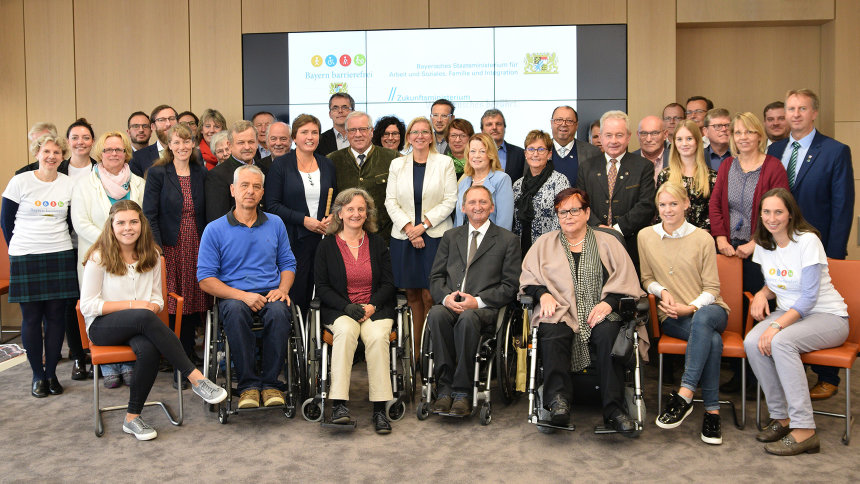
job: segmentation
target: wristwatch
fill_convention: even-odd
[[[775,321],[772,321],[769,326],[772,328],[776,329],[778,331],[782,330],[783,328],[780,324]]]
[[[428,228],[429,230],[429,227],[426,222],[422,222],[422,226],[425,230],[425,232]]]

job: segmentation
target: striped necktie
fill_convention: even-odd
[[[792,144],[792,152],[788,163],[787,172],[790,189],[794,188],[796,176],[796,167],[799,150],[800,146],[801,146],[799,142],[795,141]]]
[[[613,194],[617,179],[617,166],[616,168],[617,160],[612,158],[610,161],[611,165],[608,174],[608,190],[610,199],[609,200],[608,221],[608,225],[613,225],[612,206],[612,202]]]

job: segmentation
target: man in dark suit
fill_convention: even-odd
[[[255,161],[269,156],[273,153],[268,149],[267,138],[267,133],[269,128],[275,121],[275,117],[271,112],[265,111],[261,111],[254,114],[251,120],[254,127],[257,133],[257,141],[258,147],[255,156]]]
[[[643,228],[652,224],[655,213],[655,202],[654,165],[640,156],[627,152],[630,136],[628,115],[620,111],[610,111],[601,116],[601,142],[604,152],[598,156],[590,158],[580,165],[576,187],[585,191],[589,195],[591,207],[590,225],[611,228],[621,233],[625,241],[626,248],[638,271],[639,261],[636,239],[639,231]]]
[[[641,156],[652,163],[655,172],[654,176],[655,184],[660,171],[668,166],[670,150],[670,145],[666,139],[667,137],[663,122],[658,116],[647,116],[640,121],[637,132],[641,148],[632,154]]]
[[[551,125],[553,137],[553,145],[552,160],[555,170],[567,176],[571,186],[576,186],[579,167],[583,161],[601,154],[600,149],[584,141],[575,139],[576,132],[578,127],[578,116],[575,110],[569,106],[559,106],[552,112]]]
[[[230,186],[234,180],[234,172],[238,167],[248,164],[255,164],[266,174],[272,162],[255,161],[254,156],[257,151],[257,134],[252,124],[246,120],[241,120],[233,124],[228,131],[228,138],[231,148],[231,157],[207,172],[205,184],[206,216],[207,224],[227,213],[233,206],[233,198],[230,192]]]
[[[463,416],[470,414],[474,361],[482,327],[493,324],[497,317],[498,311],[514,300],[519,287],[521,260],[518,236],[488,221],[494,207],[490,191],[481,185],[473,185],[464,194],[463,211],[470,223],[448,230],[442,237],[430,274],[430,292],[436,304],[428,312],[427,324],[432,340],[438,395],[433,408],[433,412]]]
[[[346,118],[355,108],[355,102],[351,95],[347,93],[335,93],[330,97],[329,104],[329,115],[333,123],[333,127],[325,132],[321,133],[319,143],[315,153],[323,156],[327,156],[331,153],[349,146],[349,142],[346,133]]]
[[[523,176],[525,162],[524,149],[519,147],[505,142],[506,122],[503,113],[496,109],[489,109],[482,114],[481,123],[481,131],[491,137],[497,145],[499,160],[504,170],[514,182]]]
[[[828,258],[843,259],[847,256],[847,245],[852,223],[855,193],[852,160],[849,147],[817,131],[814,124],[819,108],[819,98],[811,89],[790,90],[786,96],[785,107],[790,129],[790,137],[770,144],[768,154],[780,159],[786,169],[791,190],[806,220],[820,232],[821,240]],[[811,399],[827,399],[836,393],[840,381],[837,368],[814,366],[812,368],[819,376],[818,382],[811,390]]]
[[[162,104],[153,109],[150,116],[152,130],[155,132],[157,138],[156,143],[135,151],[129,165],[132,172],[140,177],[144,177],[145,173],[154,162],[160,157],[168,142],[166,135],[167,130],[177,123],[177,114],[174,108],[168,105]]]

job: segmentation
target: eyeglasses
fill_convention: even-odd
[[[651,131],[647,132],[643,131],[638,131],[638,135],[643,138],[655,137],[659,136],[662,132],[663,131]]]
[[[733,136],[740,138],[747,136],[751,136],[750,137],[758,135],[760,133],[753,131],[745,131],[737,130],[733,132]]]
[[[479,154],[483,156],[484,155],[486,155],[487,151],[486,149],[474,150],[474,149],[469,151],[469,154],[474,156],[475,155]]]
[[[467,137],[469,136],[464,133],[449,133],[449,137],[452,139],[464,139],[469,138]]]
[[[541,147],[536,148],[532,147],[527,147],[526,149],[525,147],[525,151],[531,154],[537,153],[542,154],[548,151],[547,148]]]
[[[709,127],[712,128],[717,131],[723,131],[728,129],[730,125],[729,123],[724,123],[726,124],[713,124],[705,127]]]
[[[430,135],[430,131],[428,130],[414,130],[409,132],[410,135],[417,136],[422,135],[426,136]]]
[[[685,119],[684,117],[680,116],[666,116],[662,118],[662,119],[667,122],[677,122]]]
[[[433,119],[447,119],[452,117],[454,115],[450,114],[431,114],[431,116],[429,116]]]
[[[172,122],[176,122],[178,117],[174,116],[169,116],[171,117],[164,117],[153,119],[157,123],[165,123],[169,121]]]
[[[117,154],[124,153],[126,149],[122,148],[105,148],[102,150],[103,154]]]
[[[685,112],[687,116],[693,115],[694,114],[699,115],[704,114],[708,111],[701,109],[698,109],[694,110],[688,110]]]
[[[572,119],[554,118],[550,120],[552,121],[552,123],[556,125],[573,125],[577,123],[577,120]]]
[[[350,134],[354,134],[357,132],[362,134],[366,134],[372,130],[372,128],[368,127],[359,127],[357,128],[349,128],[345,131]]]
[[[342,105],[340,106],[331,106],[330,108],[330,112],[349,112],[352,110],[349,105]]]
[[[565,218],[569,215],[572,216],[576,216],[583,212],[583,209],[580,207],[576,207],[568,210],[558,210],[557,214],[559,218]]]
[[[139,129],[148,129],[150,128],[150,124],[132,124],[127,127],[130,129],[136,130]]]
[[[400,135],[399,131],[395,131],[393,132],[384,132],[382,135],[382,137],[400,137]]]

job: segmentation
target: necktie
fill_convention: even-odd
[[[561,158],[565,157],[567,155],[568,151],[566,147],[560,147],[558,151]]]
[[[792,152],[789,161],[787,169],[788,180],[790,188],[793,189],[795,184],[796,172],[796,166],[798,154],[800,146],[801,146],[799,142],[795,141],[792,144]]]
[[[359,167],[363,166],[366,156],[365,154],[359,154],[358,157],[358,161]]]
[[[608,189],[610,200],[609,199],[608,221],[608,225],[613,225],[612,208],[612,202],[613,194],[617,178],[617,166],[616,168],[617,160],[615,159],[611,159],[610,162],[611,165],[608,174]]]
[[[480,233],[479,231],[473,230],[467,258],[467,262],[463,280],[461,287],[463,292],[465,292],[465,284],[469,269],[473,261],[478,248],[477,239]]]

